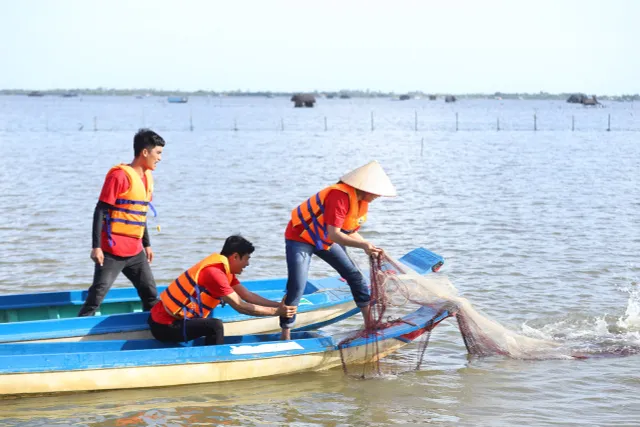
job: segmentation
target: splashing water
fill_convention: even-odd
[[[375,335],[375,329],[385,327],[384,317],[389,320],[398,312],[405,312],[414,306],[445,307],[456,317],[465,345],[470,355],[479,357],[498,356],[529,360],[556,359],[579,359],[595,357],[625,356],[640,353],[640,291],[631,291],[625,314],[614,325],[610,325],[605,316],[575,323],[568,319],[537,329],[524,324],[523,334],[511,330],[475,309],[469,300],[458,295],[458,291],[446,275],[439,273],[422,276],[385,255],[378,259],[371,258],[372,315],[374,320],[372,329],[360,331],[352,337]],[[420,349],[416,367],[420,367],[426,346],[426,342]],[[371,351],[376,352],[375,346]]]
[[[630,292],[628,303],[624,316],[620,318],[617,322],[617,326],[622,329],[629,330],[640,330],[640,290],[635,290]]]

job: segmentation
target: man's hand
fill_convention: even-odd
[[[290,318],[294,316],[297,312],[297,306],[286,306],[284,300],[285,302],[285,298],[283,297],[282,301],[281,301],[276,313],[277,316],[283,317]]]
[[[152,250],[151,247],[146,247],[144,248],[146,255],[147,259],[149,264],[151,264],[153,260],[154,255]]]
[[[101,248],[93,248],[90,253],[90,257],[95,263],[100,265],[102,268],[104,261],[104,254]]]
[[[368,256],[383,254],[384,253],[383,249],[377,247],[370,243],[365,241],[363,249]]]

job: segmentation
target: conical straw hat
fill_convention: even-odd
[[[340,178],[341,181],[355,188],[375,195],[391,197],[398,195],[396,190],[389,178],[378,162],[374,160],[346,174]]]

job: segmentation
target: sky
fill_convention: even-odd
[[[350,89],[403,93],[410,91],[445,93],[579,92],[614,95],[640,93],[640,0],[431,0],[345,0],[297,1],[281,0],[0,0],[0,89],[146,88],[170,90],[323,91]]]

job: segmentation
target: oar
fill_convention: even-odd
[[[418,248],[411,251],[400,258],[399,261],[406,265],[421,275],[431,271],[436,272],[439,270],[444,263],[444,258],[424,248]]]

